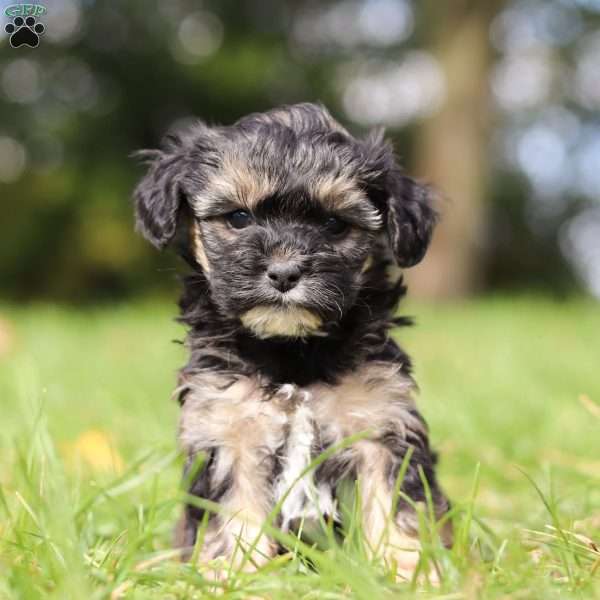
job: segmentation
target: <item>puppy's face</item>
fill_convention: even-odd
[[[259,337],[323,335],[343,317],[356,300],[375,240],[382,223],[381,215],[364,194],[349,181],[335,178],[333,173],[324,173],[320,178],[292,177],[287,183],[283,172],[277,174],[276,182],[263,177],[249,161],[235,167],[223,167],[218,173],[217,190],[207,187],[192,198],[193,221],[192,226],[193,251],[208,277],[214,301],[224,314],[236,316]]]
[[[201,124],[170,140],[165,150],[147,154],[153,160],[150,172],[135,191],[139,228],[156,246],[163,246],[183,228],[186,247],[207,278],[213,302],[222,314],[234,318],[255,335],[262,338],[280,336],[296,338],[331,333],[355,303],[376,257],[381,260],[382,239],[403,267],[419,261],[429,240],[434,217],[426,191],[398,172],[389,146],[376,136],[362,142],[353,138],[321,108],[311,105],[300,105],[246,118],[231,127],[209,129]]]

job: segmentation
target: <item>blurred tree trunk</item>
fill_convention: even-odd
[[[454,0],[447,2],[425,0],[423,4],[426,41],[426,46],[439,62],[446,78],[446,100],[439,112],[425,122],[417,133],[413,171],[419,177],[432,183],[442,196],[439,205],[442,215],[429,252],[421,265],[407,272],[407,279],[413,293],[420,296],[437,298],[462,297],[476,290],[481,278],[481,246],[479,242],[483,225],[484,203],[487,176],[488,112],[489,97],[488,71],[491,60],[489,29],[491,21],[502,5],[501,1]]]

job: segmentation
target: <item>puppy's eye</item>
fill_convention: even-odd
[[[237,210],[225,216],[228,222],[234,229],[242,229],[247,227],[251,224],[252,220],[250,215],[247,211],[243,210]]]
[[[333,237],[341,237],[348,229],[348,223],[338,218],[334,217],[329,217],[324,221],[324,226],[328,233]]]

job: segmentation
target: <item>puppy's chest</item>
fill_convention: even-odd
[[[308,445],[309,435],[311,448],[317,444],[327,446],[355,433],[368,430],[375,436],[391,429],[403,430],[417,426],[412,395],[414,383],[395,366],[384,363],[374,363],[345,376],[336,385],[318,384],[302,387],[291,384],[282,385],[273,393],[267,393],[258,380],[250,377],[240,378],[231,383],[214,374],[197,374],[186,382],[187,391],[180,421],[180,440],[184,448],[193,451],[222,445],[233,449],[237,446],[262,447],[265,452],[285,445],[291,448],[301,444]]]
[[[307,470],[312,461],[325,449],[358,432],[368,432],[377,438],[390,430],[404,437],[406,431],[423,425],[415,415],[411,394],[413,383],[395,368],[388,365],[371,365],[341,379],[337,385],[316,384],[303,388],[289,384],[283,385],[273,394],[267,394],[255,379],[243,378],[225,388],[215,375],[195,377],[188,385],[189,390],[182,408],[180,427],[180,441],[187,454],[215,450],[241,469],[268,480],[276,501],[285,497],[282,509],[284,521],[293,519],[300,514],[307,516],[307,506],[321,513],[333,513],[331,482],[316,482],[312,470]]]

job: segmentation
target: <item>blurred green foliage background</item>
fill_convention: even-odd
[[[0,42],[0,192],[1,196],[0,289],[4,299],[52,298],[76,302],[130,296],[173,286],[175,262],[168,254],[160,257],[133,232],[130,192],[141,171],[129,155],[138,148],[156,146],[165,130],[194,116],[213,122],[228,123],[249,112],[300,101],[321,101],[356,134],[378,125],[386,126],[408,171],[432,182],[444,193],[443,220],[429,257],[412,275],[415,293],[445,297],[501,288],[540,288],[557,294],[583,289],[600,296],[600,70],[600,2],[596,0],[494,0],[490,1],[338,0],[320,2],[227,0],[130,0],[118,3],[89,0],[47,0],[46,29],[38,48],[12,48],[2,26]]]
[[[172,530],[182,499],[177,486],[180,467],[173,453],[177,405],[167,400],[186,349],[169,341],[185,334],[171,319],[180,264],[170,253],[159,254],[134,232],[131,192],[143,169],[129,157],[137,149],[156,146],[166,131],[195,117],[219,124],[284,103],[321,101],[358,136],[375,126],[385,125],[407,170],[438,188],[443,216],[426,259],[408,273],[411,295],[448,300],[489,292],[491,297],[447,304],[410,301],[403,312],[417,315],[420,327],[393,333],[415,358],[421,406],[441,456],[440,479],[458,510],[472,512],[471,486],[477,472],[482,480],[471,530],[444,560],[442,587],[430,595],[450,597],[600,597],[598,540],[600,536],[599,387],[596,349],[600,324],[596,301],[575,297],[566,302],[542,296],[600,295],[600,0],[121,0],[46,0],[40,46],[12,48],[4,31],[8,1],[0,0],[0,307],[0,396],[3,406],[0,452],[0,597],[117,598],[134,581],[129,598],[189,597],[206,589],[206,582],[185,565],[152,562],[171,545]],[[376,598],[392,594],[415,595],[369,567],[328,551],[319,559],[333,568],[307,572],[297,559],[268,568],[222,598],[273,594],[291,598],[319,594]],[[528,475],[540,484],[551,504],[537,497]]]

